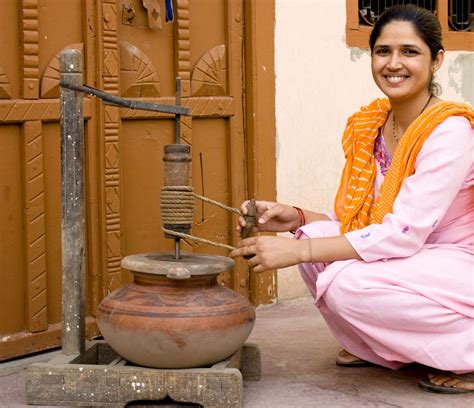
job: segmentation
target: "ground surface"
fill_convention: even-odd
[[[450,408],[474,408],[474,394],[466,395],[440,395],[427,393],[418,388],[417,380],[430,372],[424,367],[415,366],[396,372],[378,367],[362,368],[340,368],[333,363],[339,348],[320,315],[312,304],[309,298],[257,309],[257,323],[249,341],[259,344],[262,351],[262,379],[258,382],[244,382],[244,408],[312,408],[316,407],[333,408],[377,407]],[[0,364],[0,407],[13,408],[27,407],[25,393],[24,367],[32,362],[47,361],[52,358],[53,353],[46,353],[32,357],[20,359]]]

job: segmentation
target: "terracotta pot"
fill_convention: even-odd
[[[176,261],[172,253],[155,253],[130,256],[123,259],[122,267],[131,271],[134,277],[133,283],[123,286],[106,297],[99,306],[97,316],[97,324],[105,339],[115,351],[125,359],[138,365],[159,368],[186,368],[207,366],[222,360],[231,355],[240,348],[248,337],[254,325],[255,315],[254,308],[246,298],[234,291],[217,284],[217,275],[232,268],[234,263],[231,259],[225,257],[196,254],[183,254],[180,260]]]

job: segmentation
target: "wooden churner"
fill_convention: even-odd
[[[164,146],[164,185],[161,195],[161,205],[163,224],[164,228],[183,233],[189,234],[192,222],[194,210],[194,196],[189,194],[193,192],[190,182],[191,146],[182,144],[173,144]],[[165,233],[165,238],[175,239],[175,237]]]

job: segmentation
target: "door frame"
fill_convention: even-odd
[[[245,80],[246,110],[245,115],[247,150],[248,197],[272,201],[276,201],[276,163],[275,142],[276,138],[275,113],[275,79],[274,56],[275,0],[249,0],[244,2],[245,12]],[[277,293],[277,274],[275,269],[261,273],[250,273],[250,301],[256,305],[272,303],[276,301]]]

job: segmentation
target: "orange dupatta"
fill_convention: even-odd
[[[378,198],[374,204],[374,181],[376,174],[376,169],[374,153],[374,143],[380,128],[385,122],[391,107],[388,99],[377,99],[349,118],[342,140],[346,161],[337,193],[334,206],[336,214],[341,222],[341,233],[363,228],[371,223],[381,223],[384,216],[392,211],[393,204],[400,190],[403,180],[415,172],[416,158],[424,143],[436,126],[450,116],[465,116],[474,128],[474,109],[466,104],[450,102],[440,102],[425,110],[419,117],[415,119],[405,132],[397,146],[389,169],[382,184]]]

